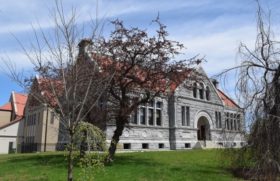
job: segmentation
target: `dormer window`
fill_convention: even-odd
[[[209,102],[210,98],[210,90],[208,86],[206,88],[206,100],[208,100]]]
[[[195,82],[193,85],[193,97],[196,98],[197,98],[197,84]]]
[[[199,95],[200,99],[204,99],[204,86],[201,82],[200,84],[199,91]]]

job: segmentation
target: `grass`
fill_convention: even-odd
[[[219,154],[223,153],[219,150],[192,150],[188,151],[173,151],[151,152],[119,153],[116,158],[113,164],[105,167],[104,171],[97,173],[95,179],[103,181],[135,181],[158,181],[165,181],[208,180],[237,180],[227,168],[227,163],[223,163]],[[56,153],[23,154],[7,155],[0,155],[0,180],[6,181],[23,180],[36,180],[41,181],[48,180],[52,181],[59,180],[66,180],[66,161],[63,153],[56,152]],[[78,175],[81,169],[75,166],[75,175]]]

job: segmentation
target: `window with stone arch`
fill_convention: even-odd
[[[206,88],[206,100],[208,100],[209,102],[210,98],[210,90],[208,86]]]
[[[197,98],[197,83],[194,83],[193,86],[193,97],[196,98]]]
[[[204,87],[203,83],[200,83],[199,86],[199,95],[200,99],[204,99]]]

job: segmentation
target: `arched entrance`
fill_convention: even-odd
[[[200,140],[211,140],[210,131],[210,125],[208,119],[204,116],[202,116],[198,119],[197,124],[197,129],[198,127],[197,134],[197,139]]]

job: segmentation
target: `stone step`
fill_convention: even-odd
[[[205,140],[207,141],[199,141],[195,144],[194,148],[207,149],[216,148],[220,148],[220,145],[216,144],[215,142],[210,140]]]

